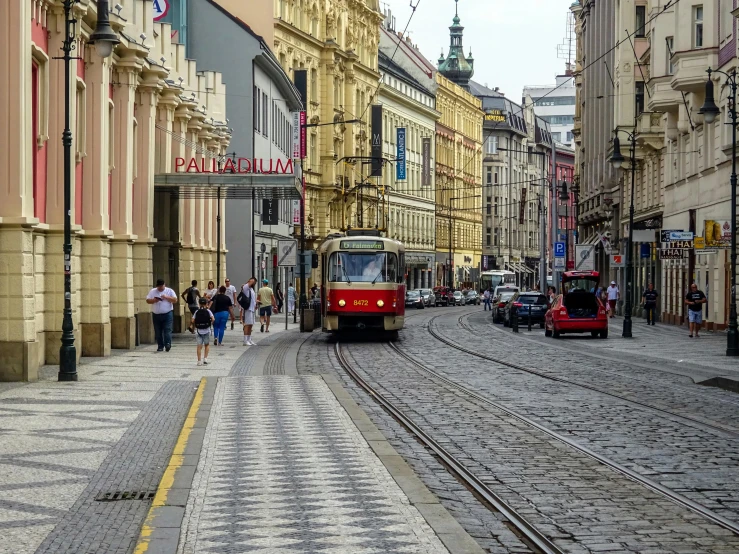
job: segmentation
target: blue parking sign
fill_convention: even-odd
[[[562,258],[566,257],[565,255],[566,251],[566,247],[565,242],[555,242],[554,256],[557,258]]]

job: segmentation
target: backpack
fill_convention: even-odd
[[[251,305],[251,292],[247,295],[243,294],[243,289],[239,293],[237,297],[237,301],[241,307],[245,310],[249,310]]]
[[[211,318],[208,310],[204,308],[199,308],[196,312],[194,316],[194,326],[198,329],[204,330],[205,329],[209,329],[211,325]]]
[[[195,300],[193,291],[193,287],[187,288],[186,299],[188,305],[192,305],[195,304]]]

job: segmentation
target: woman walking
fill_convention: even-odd
[[[295,310],[296,292],[291,282],[287,290],[288,312],[289,314],[293,314]]]
[[[228,319],[233,317],[233,305],[230,298],[226,294],[227,290],[225,286],[221,286],[211,302],[211,311],[214,316],[214,345],[222,345]]]
[[[275,297],[277,302],[277,306],[276,313],[281,313],[282,308],[284,303],[284,295],[281,288],[281,284],[277,282],[275,293]]]
[[[210,305],[214,297],[218,291],[215,286],[214,282],[212,280],[208,282],[207,289],[203,292],[203,296],[207,299],[208,303],[208,307],[210,310]]]

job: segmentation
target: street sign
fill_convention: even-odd
[[[298,254],[297,241],[295,240],[278,240],[278,266],[283,267],[292,267],[297,265]]]
[[[664,248],[660,250],[660,260],[671,259],[682,259],[686,250],[682,249]]]
[[[165,17],[170,9],[170,5],[169,0],[153,0],[153,20],[158,21]]]
[[[564,270],[565,268],[565,258],[563,257],[555,257],[554,260],[554,269],[557,270]]]
[[[575,260],[575,270],[580,271],[595,271],[595,266],[594,245],[576,245]]]
[[[566,255],[566,243],[564,242],[555,242],[555,250],[554,254],[556,258],[564,258]]]
[[[620,268],[624,267],[624,262],[623,255],[619,254],[615,254],[617,255],[611,255],[610,263],[610,267],[613,268]]]
[[[718,249],[696,249],[695,252],[696,255],[709,255],[716,254],[718,253]]]

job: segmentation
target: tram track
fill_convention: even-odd
[[[739,536],[739,524],[720,515],[699,503],[694,501],[662,484],[626,467],[618,462],[598,453],[510,408],[503,404],[492,400],[445,376],[403,351],[395,344],[388,344],[389,348],[416,368],[425,373],[433,379],[471,399],[501,411],[518,421],[545,434],[551,438],[580,453],[606,467],[628,478],[677,505],[692,511],[709,521]],[[506,366],[518,369],[511,364],[505,362]]]
[[[489,508],[504,516],[513,532],[537,554],[565,554],[562,550],[543,533],[507,503],[461,462],[419,426],[412,419],[365,380],[346,358],[340,342],[336,342],[334,348],[335,355],[340,365],[358,386],[374,399],[392,417],[407,430],[423,445],[434,453],[448,471]],[[390,343],[392,348],[397,351],[397,347]]]
[[[456,342],[438,332],[434,327],[434,322],[439,316],[435,316],[428,321],[427,328],[430,334],[439,341],[457,350],[484,360],[489,361],[552,381],[568,385],[574,386],[616,399],[627,404],[643,409],[649,410],[665,416],[686,422],[692,426],[704,430],[726,434],[739,438],[739,429],[726,426],[714,422],[710,422],[684,415],[675,413],[665,409],[620,395],[594,386],[550,374],[531,368],[512,363],[505,360],[477,352],[460,345]],[[617,374],[622,377],[641,382],[646,382],[643,380]],[[458,317],[459,324],[466,328],[461,321],[467,314]],[[693,393],[697,396],[701,395]]]

